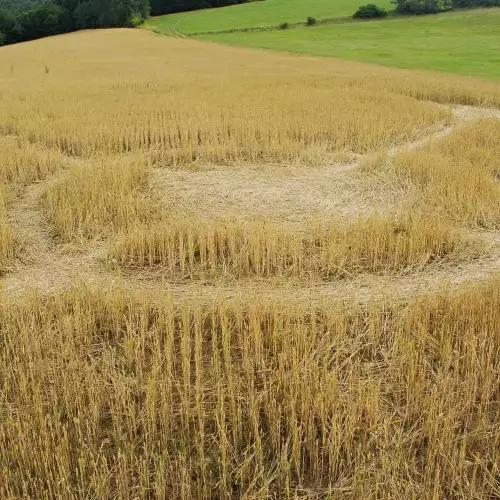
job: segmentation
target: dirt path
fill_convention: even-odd
[[[8,206],[9,221],[15,236],[16,245],[15,250],[15,259],[9,267],[5,277],[0,282],[0,287],[7,293],[21,294],[26,290],[33,288],[50,291],[59,288],[63,288],[73,283],[77,279],[84,279],[89,282],[93,282],[101,272],[99,260],[105,256],[105,247],[101,244],[94,242],[88,242],[80,247],[59,245],[54,240],[51,227],[43,212],[42,197],[48,187],[65,176],[64,170],[46,180],[26,187],[24,192]],[[68,166],[73,162],[69,159]]]
[[[483,257],[457,264],[445,264],[433,265],[407,275],[394,275],[382,276],[363,274],[347,280],[306,284],[253,280],[205,283],[195,282],[181,283],[169,282],[156,272],[124,273],[113,269],[105,263],[106,245],[102,242],[86,242],[79,246],[64,246],[56,243],[43,211],[42,196],[46,189],[65,175],[64,170],[46,181],[28,186],[9,206],[9,220],[16,238],[16,258],[0,282],[3,297],[15,297],[33,289],[48,293],[69,287],[78,282],[104,289],[122,289],[131,294],[155,294],[168,292],[179,298],[196,295],[208,298],[233,298],[257,295],[263,298],[284,296],[285,291],[290,298],[307,299],[350,298],[361,301],[390,294],[406,298],[419,294],[457,286],[465,283],[487,281],[500,271],[500,232],[468,231],[467,235],[486,244],[488,248]],[[299,220],[304,213],[337,212],[353,215],[355,209],[386,203],[392,209],[410,196],[410,192],[386,185],[387,179],[382,179],[377,183],[361,171],[359,161],[349,163],[309,169],[290,177],[289,172],[276,179],[276,174],[265,176],[263,170],[247,170],[245,174],[226,168],[214,169],[202,172],[155,171],[154,184],[158,190],[176,194],[177,198],[169,200],[189,212],[192,200],[206,212],[208,199],[221,201],[211,207],[213,218],[219,217],[229,206],[232,212],[239,211],[252,218],[273,208],[276,220]],[[484,115],[500,118],[500,111],[461,106],[453,110],[459,124]],[[454,127],[444,127],[418,141],[389,149],[389,157],[401,151],[418,148],[430,140],[448,135]],[[68,168],[76,161],[68,158]]]
[[[50,234],[50,227],[46,220],[42,217],[39,207],[40,198],[46,187],[46,183],[41,182],[27,187],[22,195],[11,206],[9,212],[9,221],[16,237],[16,253],[19,257],[20,264],[27,265],[35,265],[43,262],[45,255],[53,250],[53,244]]]
[[[182,38],[188,38],[188,36],[181,32],[177,29],[179,24],[190,16],[186,16],[176,21],[173,25],[173,30],[175,35]]]
[[[15,272],[5,277],[2,284],[3,291],[6,295],[17,296],[32,288],[37,288],[43,293],[51,293],[68,287],[76,283],[83,283],[104,290],[122,290],[131,295],[163,295],[168,292],[178,299],[194,296],[204,297],[208,300],[217,298],[236,299],[250,296],[258,296],[264,299],[279,298],[284,296],[299,300],[320,300],[336,298],[364,302],[390,295],[405,299],[421,294],[430,293],[452,288],[468,283],[486,282],[500,274],[500,231],[477,235],[480,239],[488,244],[488,250],[482,257],[459,263],[444,263],[431,265],[421,270],[405,275],[382,275],[361,274],[350,279],[319,283],[309,283],[294,281],[280,283],[272,280],[246,279],[237,281],[189,282],[170,281],[163,278],[161,272],[147,271],[123,273],[118,270],[114,271],[99,263],[100,255],[89,253],[72,256],[52,255],[50,264],[30,268],[29,272]]]

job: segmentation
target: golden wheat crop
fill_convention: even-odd
[[[103,30],[78,33],[0,48],[0,498],[197,499],[491,499],[500,497],[500,281],[495,272],[500,273],[500,112],[500,89],[497,82],[227,47],[129,30]]]
[[[248,52],[242,65],[238,52],[214,45],[187,44],[173,40],[166,41],[145,33],[136,33],[132,39],[127,31],[103,32],[40,41],[35,48],[27,44],[10,48],[5,58],[14,59],[10,72],[3,75],[0,88],[8,103],[0,118],[0,131],[24,136],[31,141],[58,148],[72,155],[88,155],[96,152],[115,153],[148,149],[155,162],[164,165],[233,161],[294,160],[309,150],[320,151],[324,161],[332,152],[351,151],[361,153],[416,138],[434,124],[449,121],[449,112],[405,95],[409,91],[407,78],[390,70],[370,68],[372,74],[367,78],[366,67],[335,62],[277,56],[259,52]],[[469,91],[485,102],[493,93],[491,86],[485,84]],[[12,82],[23,85],[21,89],[13,88]],[[427,86],[434,87],[434,80],[430,78]],[[87,71],[90,63],[95,73]],[[46,73],[44,64],[51,69]]]
[[[383,273],[393,271],[408,272],[437,260],[441,260],[466,249],[468,244],[461,241],[459,232],[449,224],[443,224],[438,220],[430,222],[419,216],[405,220],[393,220],[376,217],[368,219],[358,219],[353,225],[335,221],[324,224],[312,221],[304,233],[284,229],[265,221],[246,223],[231,221],[221,221],[209,223],[193,220],[167,220],[158,224],[139,227],[122,235],[112,248],[111,255],[119,264],[129,266],[160,266],[173,278],[228,274],[237,278],[249,275],[260,277],[300,277],[326,280],[345,277],[356,273],[369,271]]]
[[[49,150],[39,146],[30,143],[25,139],[15,136],[0,137],[0,159],[2,166],[0,173],[0,182],[4,184],[14,184],[27,185],[44,179],[63,167],[63,157],[58,150]]]
[[[426,147],[397,155],[393,161],[395,170],[399,175],[406,176],[423,187],[426,205],[441,207],[447,212],[448,216],[462,223],[477,225],[487,228],[500,227],[500,187],[498,183],[498,177],[500,170],[500,120],[490,119],[476,121],[458,129],[446,137],[429,143]]]
[[[87,498],[255,498],[311,496],[342,498],[491,498],[498,495],[498,395],[500,364],[500,287],[497,281],[488,286],[413,300],[403,309],[385,302],[362,308],[336,303],[301,306],[282,299],[266,302],[248,297],[243,302],[203,304],[187,301],[175,306],[171,296],[153,304],[146,299],[139,302],[82,288],[44,300],[35,295],[0,311],[0,323],[4,338],[0,350],[2,421],[0,440],[2,455],[0,491],[3,498],[34,496],[41,498],[67,497],[70,491]]]
[[[124,229],[146,219],[153,210],[151,202],[140,191],[147,186],[150,170],[147,162],[139,158],[122,158],[112,159],[108,157],[93,160],[89,165],[82,165],[72,168],[66,177],[48,187],[45,196],[45,202],[48,216],[53,225],[55,233],[64,240],[69,241],[75,238],[108,235],[119,229]]]
[[[14,243],[12,229],[9,223],[7,213],[8,191],[4,185],[0,184],[0,275],[3,273],[9,260],[13,257]]]

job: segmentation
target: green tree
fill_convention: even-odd
[[[8,9],[0,10],[0,30],[2,34],[1,43],[14,43],[67,32],[82,28],[97,28],[135,26],[149,15],[150,7],[149,0],[18,0],[19,4],[32,7],[19,11],[13,11]]]
[[[11,12],[11,13],[24,12],[38,7],[43,4],[48,3],[53,3],[53,0],[0,0],[0,9]]]
[[[74,11],[74,16],[77,26],[83,28],[92,28],[119,27],[128,25],[132,18],[137,17],[144,19],[149,15],[149,2],[145,0],[86,0],[78,3]]]
[[[55,0],[58,5],[62,6],[72,13],[72,17],[75,28],[91,28],[120,27],[129,25],[131,20],[135,18],[142,20],[149,16],[150,8],[149,0]]]
[[[16,31],[22,40],[31,40],[62,33],[68,31],[70,24],[68,13],[64,8],[54,4],[43,4],[37,7],[22,13],[17,16],[15,22]]]
[[[14,25],[15,21],[14,16],[9,12],[5,10],[0,10],[0,31],[2,34],[2,42],[0,45],[11,43],[12,38],[14,29]]]

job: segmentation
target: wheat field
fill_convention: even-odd
[[[67,35],[0,48],[0,498],[180,499],[500,499],[500,86],[490,81],[226,47],[190,40],[172,39],[137,30],[100,30]]]

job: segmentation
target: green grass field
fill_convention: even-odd
[[[375,63],[394,67],[432,70],[500,79],[500,8],[460,11],[436,15],[408,17],[385,20],[326,25],[309,28],[304,27],[287,30],[206,35],[202,38],[236,45],[263,48],[322,56],[328,56]]]
[[[320,20],[351,16],[360,5],[366,4],[368,0],[266,0],[222,8],[197,11],[186,13],[155,17],[147,21],[144,27],[166,34],[175,34],[175,31],[188,35],[197,33],[214,32],[226,30],[260,27],[276,26],[283,22],[293,23],[304,22],[310,16]],[[392,8],[391,0],[376,0],[377,4],[388,9]]]

